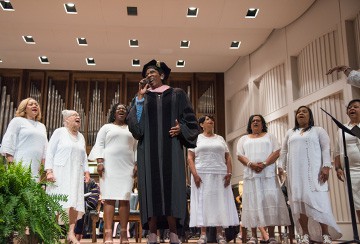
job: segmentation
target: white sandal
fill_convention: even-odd
[[[206,244],[207,243],[207,239],[206,235],[201,235],[197,242],[197,244]]]
[[[217,235],[216,240],[217,238],[217,243],[220,244],[227,244],[226,240],[225,239],[222,235]]]
[[[304,244],[310,244],[310,238],[309,234],[304,234],[301,239],[301,242],[299,243]]]
[[[325,234],[322,235],[323,241],[323,243],[326,244],[332,244],[332,240],[330,236],[331,235]]]

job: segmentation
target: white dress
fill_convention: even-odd
[[[288,209],[285,199],[276,176],[276,169],[274,163],[265,168],[262,172],[257,173],[248,167],[244,167],[243,191],[242,200],[242,224],[248,228],[254,228],[264,226],[285,226],[290,225],[290,221]],[[246,157],[252,162],[263,162],[275,151],[280,149],[279,144],[275,136],[267,132],[264,136],[257,138],[251,138],[247,135],[242,136],[238,142],[237,147],[237,155]]]
[[[209,137],[199,134],[197,141],[197,147],[194,149],[187,149],[195,153],[195,168],[202,181],[198,189],[196,186],[192,175],[191,178],[190,221],[189,227],[197,227],[223,226],[221,227],[235,226],[239,225],[239,220],[231,187],[232,186],[224,187],[224,178],[227,173],[227,169],[225,159],[225,153],[229,151],[226,143],[222,136],[216,135]]]
[[[356,210],[360,210],[360,142],[358,138],[347,133],[345,133],[345,138],[348,158],[349,160],[350,172],[352,187],[353,198],[355,207]],[[338,136],[336,142],[336,146],[334,155],[339,156],[343,166],[345,172],[344,163],[344,154],[343,145],[342,130],[338,130]],[[343,125],[351,130],[352,126],[348,124]],[[357,125],[360,126],[360,124]]]
[[[300,214],[304,214],[308,216],[309,220],[308,227],[311,239],[317,241],[322,241],[321,230],[319,222],[328,225],[330,234],[333,240],[339,239],[342,235],[333,215],[328,190],[328,182],[321,184],[319,181],[319,176],[322,166],[331,166],[330,151],[330,143],[329,136],[323,128],[319,127],[312,127],[311,129],[301,134],[299,129],[294,132],[292,128],[287,132],[281,152],[279,166],[287,169],[287,183],[288,195],[295,225],[299,232],[302,233],[299,221]]]
[[[47,144],[48,142],[47,138],[45,125],[38,121],[31,120],[21,117],[14,117],[10,122],[4,135],[2,142],[1,149],[1,153],[5,155],[6,153],[13,156],[15,162],[21,162],[23,166],[28,167],[31,165],[31,170],[33,177],[38,179],[41,160],[45,158]]]
[[[49,185],[46,190],[48,194],[63,194],[68,196],[67,202],[60,202],[63,208],[69,210],[71,207],[78,211],[78,218],[80,218],[85,211],[84,206],[84,172],[88,171],[88,166],[85,145],[85,140],[82,134],[79,131],[76,139],[70,133],[66,127],[62,127],[55,130],[49,141],[47,152],[46,154],[45,169],[52,169],[56,181],[53,185]]]
[[[96,142],[89,156],[89,160],[95,160],[98,158],[104,158],[104,164],[105,170],[103,175],[100,179],[100,188],[102,199],[123,200],[129,200],[133,185],[133,171],[135,163],[135,155],[137,142],[128,129],[127,125],[123,127],[110,123],[102,126],[97,135]]]

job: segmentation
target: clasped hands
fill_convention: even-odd
[[[262,163],[264,162],[252,162],[250,165],[250,169],[251,169],[257,173],[261,173],[264,168],[267,167]]]

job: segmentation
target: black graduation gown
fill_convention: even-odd
[[[142,114],[139,122],[137,121],[135,104],[131,107],[127,119],[129,129],[133,135],[138,141],[137,155],[138,173],[138,184],[141,218],[144,229],[149,229],[148,222],[150,217],[157,216],[157,227],[165,230],[168,226],[165,216],[172,216],[176,218],[178,225],[182,226],[185,218],[187,204],[186,193],[185,158],[184,160],[183,146],[191,148],[196,147],[196,142],[199,131],[198,123],[191,104],[186,94],[182,89],[176,88],[169,88],[161,94],[148,91],[145,94]],[[172,138],[169,134],[170,128],[174,126],[176,118],[180,124],[181,130],[180,135]]]

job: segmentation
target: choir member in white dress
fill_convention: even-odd
[[[223,244],[227,242],[222,235],[223,231],[222,227],[235,226],[239,226],[239,220],[232,191],[230,184],[232,173],[232,165],[231,158],[228,147],[223,137],[219,135],[214,134],[214,118],[209,115],[199,118],[200,127],[203,129],[203,133],[198,135],[197,144],[196,149],[188,149],[188,163],[191,173],[190,218],[190,227],[201,227],[201,235],[197,243],[204,244],[207,242],[206,235],[206,227],[216,226],[216,239],[219,244]]]
[[[351,67],[345,65],[341,65],[330,69],[326,74],[328,75],[334,72],[335,71],[340,72],[344,72],[344,73],[347,77],[347,83],[354,86],[360,87],[360,72],[355,70],[351,69]]]
[[[119,210],[121,231],[120,236],[120,243],[128,243],[127,230],[130,208],[129,202],[133,186],[133,177],[136,172],[135,157],[137,142],[132,135],[129,130],[125,120],[127,115],[127,109],[125,105],[121,104],[115,104],[110,111],[109,123],[102,126],[97,135],[96,142],[88,158],[97,161],[97,168],[100,178],[100,188],[102,199],[105,200],[104,205],[104,218],[105,224],[104,229],[105,239],[105,243],[113,243],[112,238],[112,230],[115,205],[116,200],[119,200]]]
[[[330,143],[329,136],[323,128],[315,126],[312,111],[307,106],[300,106],[297,110],[295,116],[295,127],[288,131],[284,140],[280,155],[279,164],[279,174],[281,178],[284,174],[285,169],[287,169],[287,187],[289,200],[296,228],[302,236],[301,243],[310,243],[310,239],[316,241],[327,243],[332,243],[332,239],[339,239],[342,235],[333,215],[328,190],[328,184],[329,172],[331,167],[330,148]]]
[[[9,163],[12,162],[22,163],[23,167],[30,167],[32,175],[36,181],[39,181],[39,174],[40,166],[44,163],[47,144],[48,143],[45,125],[40,122],[41,118],[41,110],[37,101],[32,98],[26,98],[20,102],[14,118],[10,122],[4,135],[1,146],[1,151]]]
[[[280,146],[275,136],[267,132],[267,128],[265,120],[262,115],[252,115],[249,119],[247,129],[248,134],[241,137],[237,145],[237,151],[238,159],[244,166],[244,173],[242,203],[242,223],[244,227],[252,229],[252,238],[246,243],[253,244],[258,243],[256,227],[268,227],[269,234],[269,238],[268,242],[272,244],[277,243],[274,231],[275,226],[286,226],[290,225],[290,220],[287,206],[278,180],[276,174],[276,168],[275,161],[279,158]]]
[[[358,138],[347,133],[345,133],[345,140],[346,144],[347,154],[349,161],[351,179],[354,204],[358,220],[360,220],[360,157],[359,140]],[[344,167],[343,169],[344,161],[344,151],[343,144],[342,131],[338,130],[338,136],[336,141],[335,154],[335,169],[339,180],[344,181]],[[347,110],[347,114],[350,120],[348,123],[343,125],[351,130],[355,126],[360,126],[360,99],[354,99],[348,103]]]
[[[90,176],[86,151],[86,145],[84,137],[79,131],[81,123],[80,115],[75,110],[65,110],[62,111],[64,127],[56,129],[50,138],[46,155],[45,166],[47,180],[53,182],[54,184],[48,186],[46,190],[48,194],[62,194],[68,197],[66,202],[60,202],[63,208],[67,210],[69,214],[69,232],[67,238],[71,243],[79,243],[74,233],[75,221],[81,218],[85,211],[84,206],[84,174],[85,176],[85,182],[89,182]]]

